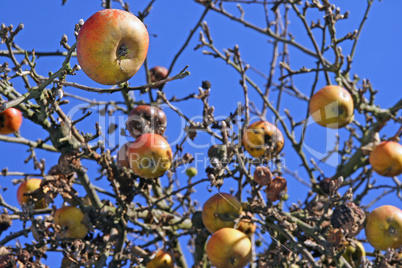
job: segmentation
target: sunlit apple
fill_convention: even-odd
[[[204,225],[208,231],[212,233],[222,228],[227,227],[234,227],[236,218],[239,218],[242,208],[241,202],[237,198],[232,195],[225,193],[218,193],[209,198],[205,203],[202,210],[202,218]]]

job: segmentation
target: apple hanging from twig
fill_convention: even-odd
[[[124,82],[136,74],[142,65],[147,55],[149,43],[149,37],[147,29],[141,21],[137,17],[130,13],[122,10],[112,9],[105,9],[99,11],[94,14],[84,23],[79,32],[77,39],[77,58],[78,62],[85,74],[98,83],[106,85],[113,85]]]

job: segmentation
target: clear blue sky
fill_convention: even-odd
[[[400,32],[402,1],[375,1],[359,41],[355,58],[352,67],[352,74],[356,73],[362,78],[369,78],[375,89],[380,92],[376,95],[376,103],[383,107],[391,106],[402,97],[401,91],[402,79],[400,74],[402,58],[401,48],[402,36]],[[100,1],[69,0],[63,7],[60,1],[51,0],[33,1],[7,1],[1,0],[0,23],[17,25],[23,22],[24,28],[16,38],[16,43],[25,50],[34,49],[39,52],[63,50],[59,44],[62,34],[68,35],[70,46],[74,43],[74,25],[81,19],[86,19],[101,8]],[[191,75],[183,80],[170,82],[164,89],[168,96],[183,97],[197,92],[202,80],[209,80],[212,84],[210,103],[215,106],[215,116],[224,116],[235,110],[238,102],[244,101],[242,89],[238,82],[241,77],[222,61],[202,54],[202,49],[196,51],[192,50],[198,43],[198,29],[186,49],[176,63],[171,74],[176,74],[188,64]],[[173,58],[179,50],[203,12],[204,8],[190,1],[174,0],[157,0],[150,14],[145,21],[150,34],[150,44],[148,56],[148,66],[162,65],[169,66]],[[239,45],[243,59],[264,73],[268,73],[272,52],[272,45],[268,43],[266,37],[256,34],[249,29],[214,12],[210,12],[205,19],[210,27],[215,46],[221,50]],[[24,159],[28,157],[27,146],[0,142],[0,157],[0,169],[7,167],[11,171],[23,171],[29,173],[38,173],[33,168],[31,162],[24,166]],[[343,0],[334,2],[341,7],[341,13],[350,10],[350,19],[338,23],[338,36],[357,29],[364,14],[366,1],[353,1]],[[306,144],[317,151],[323,151],[327,141],[331,143],[336,132],[329,132],[314,124],[307,133]],[[50,71],[58,71],[64,59],[63,57],[44,57],[37,60],[37,72],[44,76]],[[165,108],[168,118],[167,138],[170,143],[180,137],[183,126],[175,113]],[[287,205],[305,199],[308,189],[287,174],[290,199]],[[15,197],[16,187],[10,181],[21,177],[1,177],[0,186],[9,189],[1,193],[7,202],[18,207]],[[33,140],[47,137],[44,131],[32,123],[25,120],[21,129],[21,136]],[[66,92],[87,97],[91,99],[123,101],[120,94],[101,94],[89,93],[66,87]],[[291,49],[292,70],[304,66],[310,68],[314,66],[314,60]],[[290,29],[294,36],[308,47],[312,48],[299,21],[292,15]],[[200,139],[196,140],[197,146],[185,143],[185,150],[194,154],[201,153],[205,154],[210,140],[200,133]],[[281,114],[284,108],[289,109],[296,119],[304,118],[307,104],[289,99],[289,107],[282,105]],[[199,101],[191,100],[177,105],[181,110],[191,116],[201,115],[202,107]],[[300,162],[291,149],[284,147],[287,168],[298,171]],[[263,24],[264,17],[260,10],[250,8],[244,17],[257,24]],[[78,72],[77,76],[67,78],[71,81],[86,85],[100,87],[100,85],[92,81],[82,72]],[[57,162],[59,155],[36,150],[37,156],[46,159],[47,170]],[[297,78],[297,88],[308,95],[313,78]],[[100,119],[95,111],[88,121],[79,125],[82,131],[94,132],[94,122]],[[203,184],[198,187],[195,196],[201,203],[211,195],[207,191],[207,184]],[[128,1],[131,11],[135,14],[143,10],[147,1]],[[143,85],[145,81],[145,74],[142,68],[130,81],[131,85]],[[391,203],[401,208],[401,201],[395,197],[389,196],[377,204]],[[103,128],[106,137],[112,145],[120,139],[117,131],[115,136],[106,134],[108,129]],[[394,134],[396,126],[388,126],[380,134],[385,136]],[[334,172],[334,167],[324,164],[320,167],[331,176]],[[91,163],[83,161],[95,178],[96,167]],[[14,86],[22,93],[26,92],[22,83],[15,81]],[[251,74],[262,88],[265,81],[256,74]],[[375,175],[382,183],[392,183],[391,179]],[[93,182],[107,188],[109,184],[105,181]],[[200,165],[198,179],[206,176]],[[222,191],[228,191],[232,185],[226,182]],[[147,95],[136,94],[136,98],[147,100]],[[350,43],[345,43],[344,53],[350,50]],[[370,203],[374,196],[363,200],[363,204]],[[180,182],[185,184],[185,177],[179,173]],[[326,84],[322,78],[319,82],[320,87]],[[11,227],[16,230],[22,226],[15,224]],[[79,104],[79,101],[71,100],[72,105]],[[46,263],[50,265],[54,258],[50,258]],[[5,45],[0,45],[0,50],[6,50]],[[0,64],[4,64],[5,58],[0,58]],[[236,9],[227,8],[237,15]],[[119,8],[117,3],[113,1],[113,7]],[[341,137],[347,132],[340,130]],[[250,97],[256,97],[255,93],[250,93]],[[273,114],[267,114],[268,121]],[[308,153],[308,159],[315,156]],[[261,103],[257,102],[257,107],[261,108]]]

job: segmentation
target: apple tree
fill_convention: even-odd
[[[369,62],[377,57],[387,67],[381,54],[368,56],[365,31],[373,12],[385,5],[395,14],[401,4],[369,0],[360,2],[319,0],[276,0],[110,1],[63,1],[26,2],[24,9],[9,2],[1,9],[26,22],[14,25],[8,22],[9,15],[1,16],[0,42],[0,165],[2,177],[0,199],[0,267],[219,267],[402,267],[402,222],[401,199],[402,147],[400,143],[402,99],[398,91],[385,88],[396,77],[385,79],[375,66],[371,77],[366,76]],[[399,15],[381,17],[392,21],[384,27],[393,36],[398,34]],[[382,51],[388,60],[398,62],[399,49]],[[17,17],[25,9],[34,12],[29,18]],[[377,43],[385,42],[389,37],[385,32]]]

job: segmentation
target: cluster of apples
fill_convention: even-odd
[[[241,202],[233,195],[226,193],[218,193],[209,198],[205,203],[202,210],[202,221],[206,229],[212,234],[207,243],[206,248],[207,255],[212,264],[218,268],[240,268],[246,266],[250,260],[252,247],[250,239],[251,235],[256,231],[256,225],[247,217],[245,217],[246,213],[243,211]]]
[[[139,177],[152,179],[160,177],[171,167],[173,156],[171,148],[169,144],[163,136],[167,123],[166,114],[159,108],[154,106],[144,105],[139,105],[132,109],[126,123],[126,127],[130,134],[135,140],[134,142],[128,142],[120,148],[116,161],[119,168],[125,167],[129,168]]]
[[[354,116],[354,109],[353,98],[347,90],[339,86],[333,85],[324,87],[314,94],[311,99],[309,105],[309,113],[312,117],[319,125],[330,128],[340,128],[345,126],[353,120]],[[374,147],[369,156],[369,161],[374,171],[383,176],[391,177],[399,175],[402,173],[402,145],[394,141],[384,141]]]
[[[313,95],[309,103],[309,114],[316,123],[324,127],[335,129],[342,128],[354,120],[354,107],[353,98],[347,90],[337,85],[330,85],[322,88]],[[367,218],[365,226],[366,236],[370,244],[375,248],[381,250],[388,248],[398,248],[402,246],[402,212],[398,207],[387,205],[378,208],[372,211]],[[278,155],[283,148],[284,142],[282,133],[272,124],[266,121],[259,121],[249,125],[243,136],[242,142],[244,147],[249,154],[256,158],[264,158],[271,159]],[[369,161],[373,170],[381,175],[390,177],[402,174],[402,145],[394,141],[384,141],[374,147],[369,156]],[[265,185],[270,176],[256,176],[256,172],[254,178],[258,184]],[[357,248],[363,248],[359,244]]]
[[[87,234],[89,230],[88,226],[84,220],[85,214],[79,208],[72,206],[63,206],[55,211],[53,218],[53,222],[55,225],[60,227],[59,232],[60,238],[80,239],[84,238]],[[43,198],[38,200],[32,198],[29,194],[41,188],[42,179],[36,178],[31,178],[21,183],[17,191],[17,200],[19,204],[23,207],[27,205],[33,205],[34,209],[42,209],[48,206]]]
[[[339,86],[330,85],[324,87],[313,95],[309,104],[309,112],[313,119],[321,126],[332,128],[340,128],[345,126],[353,120],[354,116],[354,109],[353,100],[349,92],[345,89]],[[388,248],[392,248],[396,249],[402,247],[402,210],[392,205],[385,205],[375,209],[368,215],[365,225],[365,233],[368,241],[375,249],[384,250]],[[400,175],[402,172],[402,145],[393,141],[383,141],[372,149],[369,156],[369,162],[374,171],[383,176],[391,177]],[[363,248],[359,244],[358,248]]]

